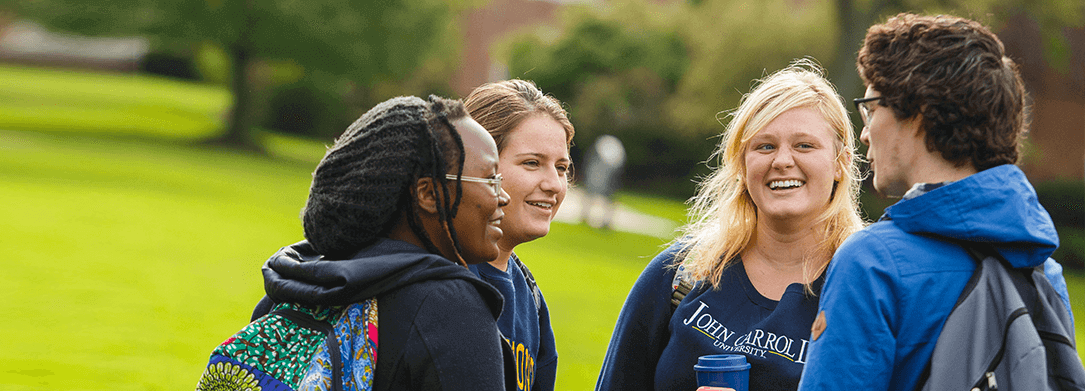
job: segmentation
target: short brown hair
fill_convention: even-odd
[[[923,16],[903,13],[869,28],[857,60],[857,67],[864,83],[885,96],[878,104],[891,108],[898,119],[919,119],[928,150],[939,152],[943,158],[959,166],[970,163],[978,172],[1002,164],[1014,164],[1018,160],[1022,137],[1027,130],[1025,89],[1016,64],[1005,55],[1004,46],[997,36],[978,22],[954,16]]]
[[[471,92],[465,100],[464,105],[471,116],[490,133],[495,140],[499,151],[504,149],[507,134],[529,116],[540,114],[545,114],[557,121],[565,130],[567,146],[571,148],[574,130],[567,113],[559,101],[551,96],[543,94],[533,82],[517,79],[513,79],[482,85]]]

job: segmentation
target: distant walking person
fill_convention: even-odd
[[[500,293],[468,270],[467,265],[489,262],[497,257],[502,230],[498,227],[509,198],[501,188],[496,144],[485,130],[466,114],[461,103],[431,96],[429,102],[415,97],[393,98],[370,109],[338,138],[316,168],[302,218],[306,240],[278,250],[262,267],[267,295],[257,308],[254,322],[216,349],[197,390],[244,389],[238,382],[270,389],[421,390],[504,390],[513,383],[512,352],[504,347],[496,321],[503,305]]]
[[[1022,171],[1016,167],[1026,126],[1026,93],[1016,64],[1006,56],[1002,42],[989,30],[977,22],[957,17],[902,14],[869,28],[857,60],[858,70],[867,88],[864,98],[854,100],[864,124],[860,140],[867,145],[875,189],[884,195],[901,198],[876,223],[853,235],[837,251],[827,273],[818,319],[813,330],[800,390],[916,390],[945,322],[977,265],[961,244],[989,244],[1016,268],[1046,266],[1047,276],[1065,298],[1065,285],[1058,264],[1048,258],[1059,244],[1054,225]]]
[[[604,134],[598,138],[586,152],[583,182],[586,192],[586,198],[581,207],[581,219],[594,226],[609,228],[615,213],[616,206],[613,200],[613,194],[619,189],[626,159],[626,153],[622,142],[615,136]],[[593,212],[597,203],[602,207],[600,217],[596,220]]]
[[[543,94],[532,82],[521,80],[508,80],[479,86],[465,100],[466,109],[493,137],[497,144],[500,157],[498,172],[502,175],[503,187],[511,197],[500,226],[504,234],[498,243],[499,255],[490,262],[470,266],[471,270],[498,289],[506,300],[498,323],[499,327],[516,352],[517,386],[519,390],[553,391],[555,383],[558,360],[549,309],[531,273],[514,251],[517,245],[545,236],[567,193],[571,161],[568,154],[575,130],[560,103],[552,97]]]

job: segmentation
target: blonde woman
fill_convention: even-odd
[[[713,156],[719,158],[719,166],[700,184],[698,194],[692,198],[691,222],[669,248],[653,259],[632,288],[615,327],[596,390],[694,390],[697,386],[693,367],[700,355],[732,353],[745,355],[751,364],[750,390],[795,390],[803,368],[810,331],[816,314],[823,275],[834,251],[849,235],[864,227],[858,209],[859,174],[854,153],[855,135],[840,97],[823,76],[823,70],[810,60],[800,60],[760,81],[731,115],[723,140]],[[671,301],[675,276],[680,266],[697,285],[675,306]]]

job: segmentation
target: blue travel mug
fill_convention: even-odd
[[[749,385],[749,370],[751,366],[744,355],[736,354],[717,354],[698,357],[698,363],[694,367],[697,376],[698,386],[727,387],[739,391],[748,391]]]

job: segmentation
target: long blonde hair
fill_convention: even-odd
[[[722,118],[731,117],[720,144],[711,157],[719,159],[719,164],[708,177],[699,183],[697,194],[690,199],[689,224],[683,227],[679,241],[684,245],[678,256],[684,259],[682,264],[697,279],[710,282],[714,288],[718,288],[723,271],[737,261],[736,256],[748,246],[756,229],[757,211],[744,181],[746,168],[743,157],[748,141],[782,113],[798,107],[810,107],[819,111],[836,134],[837,168],[842,178],[834,187],[829,205],[818,219],[823,237],[817,253],[831,255],[849,235],[861,229],[864,224],[859,212],[858,201],[861,179],[855,148],[855,135],[846,110],[834,87],[825,78],[823,69],[810,59],[800,59],[781,70],[760,80],[751,92],[743,96],[738,108]],[[821,275],[828,265],[827,257],[807,257],[803,268],[813,276]]]

